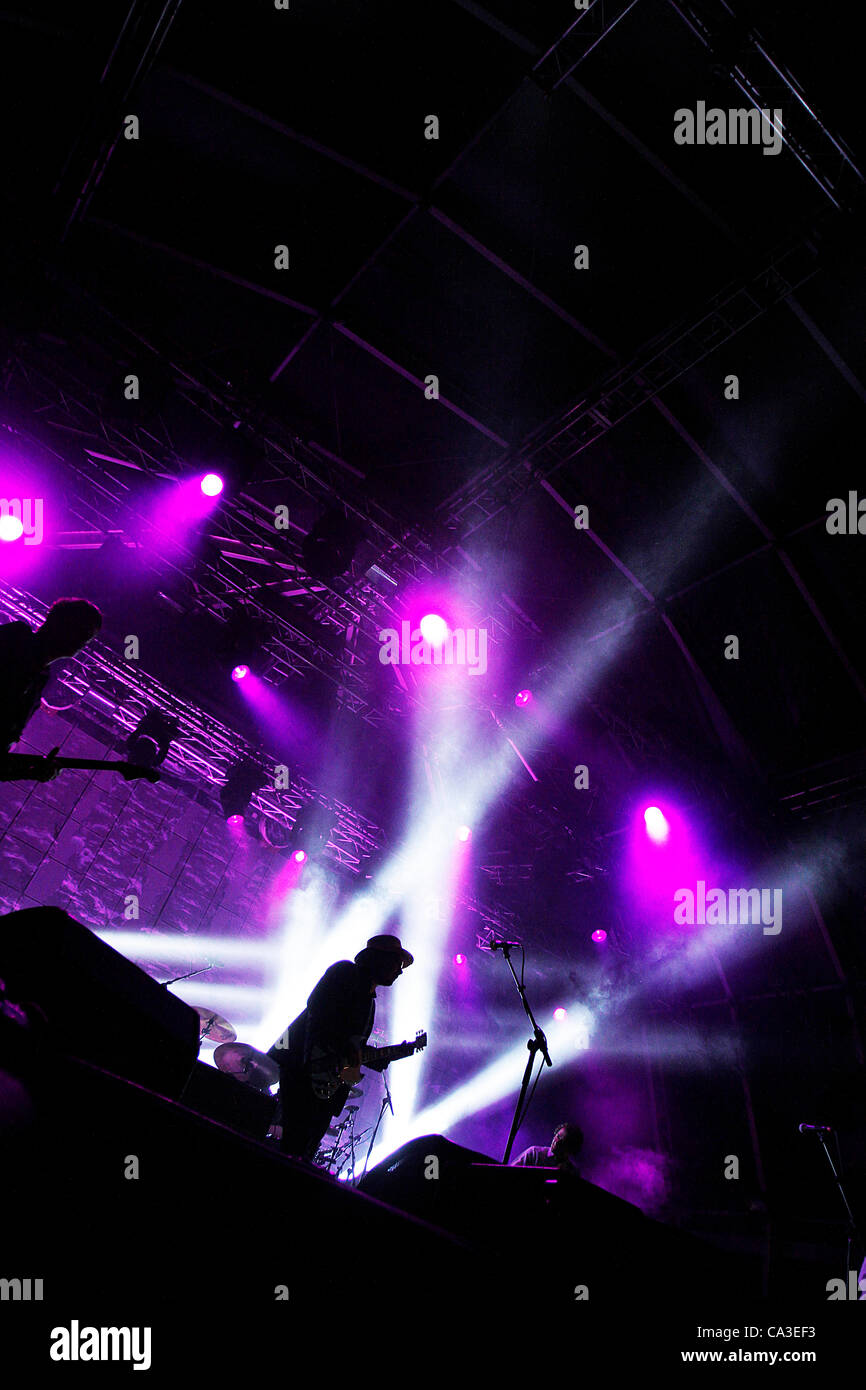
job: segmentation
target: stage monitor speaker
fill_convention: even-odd
[[[494,1161],[488,1156],[462,1147],[436,1133],[410,1141],[364,1175],[357,1185],[360,1190],[401,1210],[437,1224],[448,1222],[453,1206],[455,1193],[462,1178],[474,1164],[489,1164]]]
[[[50,1045],[174,1099],[180,1094],[198,1055],[200,1022],[197,1012],[59,908],[30,908],[0,917],[0,976],[8,996],[18,1002],[33,1001],[48,1021]]]
[[[181,1103],[198,1114],[221,1122],[237,1131],[255,1139],[264,1140],[277,1110],[276,1097],[258,1091],[251,1086],[201,1061],[197,1061],[181,1098]]]
[[[515,1224],[538,1234],[543,1220],[551,1236],[568,1227],[579,1228],[585,1241],[592,1232],[601,1233],[606,1243],[612,1231],[630,1230],[646,1221],[639,1209],[572,1174],[562,1174],[555,1168],[509,1167],[455,1144],[436,1134],[407,1143],[365,1176],[358,1185],[361,1191],[464,1237],[495,1244],[501,1233],[512,1229],[502,1216],[507,1211]]]

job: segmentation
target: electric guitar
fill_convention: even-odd
[[[349,1069],[344,1061],[315,1046],[312,1050],[312,1069],[310,1074],[312,1089],[317,1098],[323,1100],[333,1100],[343,1087],[348,1093],[348,1085],[342,1073]],[[427,1046],[427,1034],[419,1030],[414,1040],[379,1048],[361,1044],[360,1049],[360,1062],[372,1070],[383,1071],[390,1062],[411,1056]],[[362,1073],[357,1068],[357,1075],[352,1075],[352,1082],[360,1080]]]

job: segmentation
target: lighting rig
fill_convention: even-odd
[[[178,697],[132,662],[121,661],[102,643],[94,639],[79,653],[74,687],[88,718],[115,738],[122,731],[124,738],[136,736],[148,711],[157,711],[176,731],[162,763],[166,772],[187,781],[194,780],[218,792],[241,760],[259,767],[263,789],[256,791],[252,800],[259,812],[283,824],[296,821],[314,805],[335,819],[327,845],[330,859],[357,874],[366,858],[382,849],[385,833],[373,822],[337,799],[325,796],[303,777],[293,772],[290,788],[278,792],[268,787],[279,759],[269,760],[263,751],[244,744],[234,731],[194,705]],[[34,627],[43,621],[47,607],[6,583],[0,583],[0,612],[6,618],[26,621]]]
[[[376,576],[382,572],[397,583],[397,593],[434,577],[460,576],[467,625],[487,629],[489,644],[506,640],[521,630],[540,636],[540,630],[509,596],[472,595],[461,557],[444,558],[446,536],[436,545],[431,535],[391,515],[355,483],[339,460],[290,434],[281,423],[250,412],[219,379],[175,367],[177,397],[228,432],[240,423],[257,444],[257,463],[248,451],[244,483],[239,490],[225,489],[217,510],[201,531],[212,543],[210,557],[186,555],[178,574],[195,574],[196,604],[221,620],[239,602],[271,628],[277,658],[297,675],[313,667],[337,685],[340,702],[369,723],[380,726],[387,719],[379,697],[369,693],[363,670],[379,657],[379,631],[399,618]],[[125,523],[133,531],[137,520],[129,488],[129,469],[164,478],[182,473],[167,426],[157,421],[118,423],[106,408],[103,396],[80,379],[54,348],[21,339],[8,362],[10,395],[22,415],[38,414],[43,432],[36,441],[76,475],[74,511],[99,537]],[[365,537],[352,576],[328,579],[308,574],[302,542],[274,528],[272,511],[249,489],[281,482],[313,503],[321,513],[340,508]],[[129,358],[131,348],[164,372],[165,360],[85,292],[61,286],[99,317],[101,337],[91,345],[94,352]],[[273,613],[258,601],[257,594],[295,584],[294,597],[305,597],[314,623],[345,635],[346,641],[339,651],[330,651],[285,615]],[[412,688],[404,687],[402,705],[414,701]],[[70,436],[77,444],[74,458],[65,447]]]

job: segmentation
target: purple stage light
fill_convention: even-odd
[[[233,680],[237,682],[242,680],[249,675],[249,667],[243,664],[239,664],[233,668],[231,675]]]
[[[567,1016],[567,1011],[562,1007],[558,1007],[554,1010],[553,1017],[556,1022],[561,1022],[565,1020]]]
[[[606,940],[607,934],[605,930],[601,929],[595,929],[591,935],[591,939],[595,942],[600,944]]]
[[[22,520],[10,514],[0,517],[0,541],[11,542],[20,538],[24,531],[24,526]]]
[[[207,473],[201,480],[200,486],[202,492],[205,496],[212,497],[218,496],[222,492],[224,485],[223,479],[218,474],[212,473]]]
[[[295,862],[302,864],[306,861],[307,857],[306,852],[301,849],[295,851],[292,857]]]
[[[471,828],[465,824],[459,827],[457,834],[457,839],[461,842],[467,842],[471,836]]]
[[[442,646],[449,635],[448,623],[440,615],[433,613],[428,613],[421,618],[419,626],[421,634],[425,641],[434,647]]]
[[[532,699],[532,691],[525,689],[518,692],[515,697],[514,702],[516,706],[521,707],[526,706]]]
[[[465,955],[461,953],[457,953],[454,957],[454,963],[459,966],[465,965],[466,960]]]
[[[231,826],[243,825],[244,818],[242,814],[235,813],[230,815],[226,819],[226,823]]]
[[[634,806],[630,818],[626,857],[622,864],[621,884],[630,901],[628,907],[632,932],[639,923],[642,929],[657,934],[666,922],[674,926],[672,904],[675,891],[702,876],[701,868],[706,866],[706,850],[697,840],[691,817],[686,818],[675,799],[649,800],[653,789],[644,789],[645,799]]]
[[[667,820],[660,808],[656,806],[650,806],[644,812],[644,819],[648,836],[656,843],[662,843],[667,840],[669,832],[669,825]]]

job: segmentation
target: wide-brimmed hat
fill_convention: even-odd
[[[366,947],[354,957],[355,963],[363,965],[371,963],[374,959],[380,960],[385,956],[393,956],[399,954],[402,958],[402,964],[404,968],[414,963],[414,957],[402,945],[398,937],[394,935],[385,934],[369,938]]]

